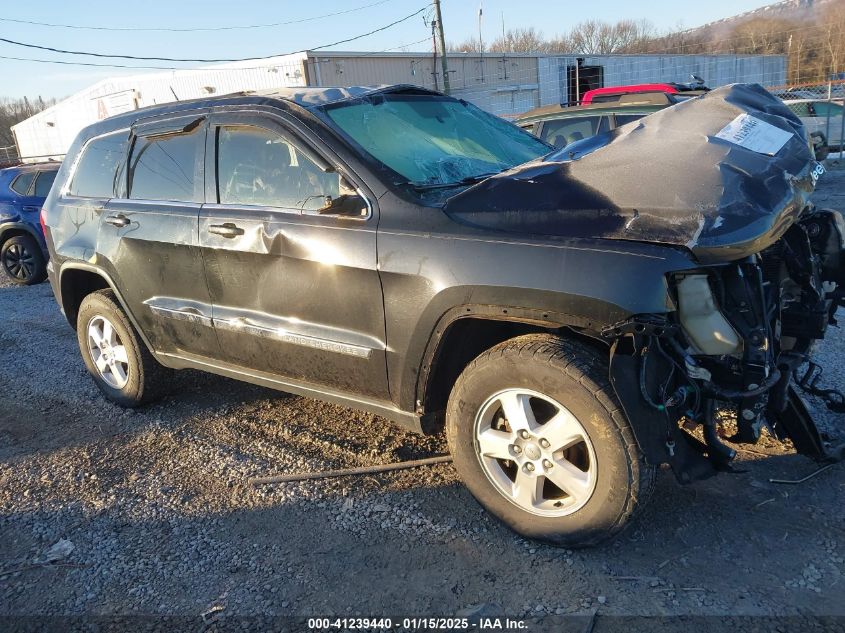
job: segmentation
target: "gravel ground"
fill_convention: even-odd
[[[251,488],[248,477],[382,463],[431,455],[446,450],[442,438],[418,438],[368,414],[194,372],[180,372],[168,399],[139,412],[124,411],[105,402],[84,370],[73,333],[58,312],[47,284],[21,289],[0,282],[0,615],[73,614],[162,614],[195,616],[219,607],[219,615],[304,615],[455,614],[483,606],[484,612],[537,617],[549,614],[704,615],[845,615],[845,468],[839,464],[800,486],[774,485],[768,478],[798,479],[815,470],[815,464],[768,438],[738,459],[738,472],[680,488],[669,471],[660,471],[655,497],[638,522],[615,541],[589,550],[559,550],[520,539],[483,512],[459,483],[450,465],[361,477]],[[845,385],[842,334],[835,328],[817,352],[828,385]],[[817,204],[845,208],[845,170],[832,170],[819,185]],[[824,430],[843,437],[842,418],[813,403]],[[38,565],[63,538],[74,548],[56,565]]]

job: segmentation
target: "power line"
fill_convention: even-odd
[[[74,62],[58,60],[49,60],[7,56],[0,56],[0,59],[9,60],[42,63],[78,66],[113,68],[133,69],[150,70],[179,70],[178,68],[161,66],[135,66],[115,64],[102,64],[90,62]]]
[[[354,41],[385,30],[406,21],[427,10],[430,5],[426,6],[408,15],[393,22],[363,34],[326,44],[290,52],[257,57],[222,59],[197,59],[137,56],[117,54],[108,54],[80,51],[74,51],[21,42],[0,37],[0,41],[14,45],[48,51],[63,54],[90,56],[101,58],[110,58],[127,59],[143,61],[190,62],[206,63],[237,62],[268,59],[281,56],[304,52],[308,50],[318,50]]]
[[[392,51],[411,46],[425,42],[428,42],[430,38],[427,36],[424,38],[416,41],[403,44],[388,48],[366,53],[362,56],[371,56],[386,52]]]
[[[180,28],[156,27],[113,27],[86,25],[75,25],[9,18],[0,18],[0,21],[13,23],[56,28],[102,31],[157,32],[207,32],[241,30],[268,28],[297,24],[348,14],[387,3],[392,0],[379,0],[379,1],[346,10],[315,16],[294,20],[273,23],[217,27],[202,27]]]

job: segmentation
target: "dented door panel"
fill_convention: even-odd
[[[200,205],[195,203],[176,203],[157,201],[111,200],[102,213],[98,242],[100,263],[120,288],[128,305],[133,306],[134,317],[156,351],[168,353],[187,352],[219,359],[219,348],[210,321],[187,316],[210,317],[211,303],[196,235]],[[108,223],[109,218],[125,218],[126,224],[120,227]]]
[[[379,398],[387,397],[383,304],[376,257],[376,218],[343,218],[313,214],[297,209],[244,204],[228,204],[212,201],[202,207],[199,220],[199,237],[212,304],[214,326],[225,360],[231,364]],[[262,126],[290,138],[290,133],[275,122],[251,115],[228,115],[213,117],[212,126]],[[209,134],[208,155],[214,156],[215,134]],[[210,165],[209,178],[215,179],[216,166]],[[218,188],[211,186],[209,191],[219,199]]]

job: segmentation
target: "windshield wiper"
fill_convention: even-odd
[[[425,190],[445,188],[474,184],[502,172],[489,172],[466,177],[460,180],[446,183],[416,183],[411,181],[404,183],[413,187],[419,190]]]

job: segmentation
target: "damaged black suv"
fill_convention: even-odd
[[[412,86],[306,89],[226,96],[147,108],[108,119],[83,129],[68,153],[44,209],[52,290],[77,337],[84,362],[103,394],[123,406],[138,406],[153,399],[169,369],[194,368],[370,411],[423,433],[445,430],[458,472],[480,503],[520,534],[567,546],[593,544],[619,531],[648,497],[657,466],[668,463],[682,483],[728,469],[734,454],[717,433],[714,409],[728,405],[737,411],[736,442],[755,443],[764,425],[814,459],[832,458],[790,381],[794,368],[805,362],[841,300],[845,223],[839,212],[814,209],[808,198],[822,169],[814,160],[800,120],[761,87],[735,84],[559,150],[461,100]]]

